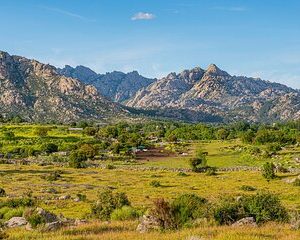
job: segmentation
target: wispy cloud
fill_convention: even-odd
[[[135,21],[138,20],[151,20],[155,18],[156,16],[154,14],[145,12],[139,12],[135,14],[131,17],[131,20]]]
[[[225,11],[238,12],[242,12],[247,11],[247,8],[240,6],[224,7],[226,6],[217,6],[219,7],[215,7],[212,9],[217,10]]]
[[[41,6],[41,8],[46,10],[54,12],[70,17],[78,19],[82,21],[89,22],[95,22],[95,20],[93,19],[91,19],[81,15],[68,11],[62,9],[49,7],[45,6]]]

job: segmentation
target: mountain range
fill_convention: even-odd
[[[99,74],[84,66],[58,68],[19,56],[12,56],[5,52],[0,52],[0,111],[2,115],[20,115],[28,121],[56,121],[67,122],[85,119],[102,120],[116,118],[120,119],[139,114],[143,114],[148,116],[163,117],[195,122],[203,121],[208,122],[224,122],[242,120],[257,122],[285,121],[295,119],[300,119],[300,91],[278,83],[274,83],[257,78],[241,76],[233,76],[212,64],[205,69],[198,67],[178,73],[171,73],[160,79],[154,79],[143,77],[136,71],[125,73],[116,71],[109,73]]]

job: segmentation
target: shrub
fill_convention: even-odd
[[[87,158],[86,154],[80,151],[72,151],[70,155],[69,162],[70,167],[77,168],[82,168],[86,167],[85,160],[86,162]]]
[[[229,225],[242,218],[245,217],[245,213],[243,208],[240,202],[238,202],[233,198],[223,198],[219,203],[217,207],[215,208],[214,213],[214,218],[217,223],[221,225]]]
[[[91,215],[102,220],[109,220],[112,212],[116,209],[121,208],[124,206],[130,206],[130,203],[125,193],[118,193],[114,194],[111,190],[105,190],[107,191],[100,192],[98,198],[98,199],[91,207]]]
[[[56,144],[52,143],[46,143],[42,145],[41,149],[42,151],[48,153],[46,154],[50,154],[58,151],[58,146]]]
[[[113,164],[107,164],[106,167],[106,169],[112,170],[116,168]]]
[[[6,195],[6,193],[4,189],[2,188],[0,188],[0,197],[5,197]]]
[[[207,165],[206,155],[200,150],[199,149],[196,153],[196,157],[191,159],[190,160],[189,162],[192,170],[195,172],[202,172],[206,169]]]
[[[270,180],[276,178],[275,172],[274,171],[275,167],[273,163],[269,162],[267,162],[263,165],[262,169],[262,173],[263,177],[267,179],[268,180]]]
[[[256,189],[257,188],[247,185],[242,185],[240,188],[241,190],[246,191],[255,191]]]
[[[30,224],[33,228],[36,228],[38,225],[43,224],[47,221],[46,220],[41,214],[36,214],[38,213],[34,210],[36,209],[29,208],[24,211],[23,216]]]
[[[161,185],[159,181],[154,180],[150,182],[150,186],[155,187],[161,187]]]
[[[5,140],[9,140],[9,141],[14,139],[15,137],[15,136],[14,132],[10,131],[7,131],[3,133],[3,137]]]
[[[124,206],[121,208],[115,209],[111,214],[111,219],[114,220],[123,221],[128,220],[132,220],[137,218],[138,216],[139,218],[139,213],[133,208],[129,206]]]
[[[76,193],[77,198],[81,201],[85,201],[87,199],[86,195],[78,193],[77,195]]]
[[[209,176],[213,176],[217,175],[217,171],[216,173],[217,169],[214,167],[207,167],[205,171],[206,175]]]
[[[83,153],[83,155],[84,153],[86,157],[91,159],[95,157],[96,153],[96,150],[92,144],[84,144],[80,146],[79,151]]]
[[[288,214],[285,208],[282,206],[278,197],[270,193],[257,193],[256,195],[244,197],[242,201],[243,206],[248,216],[250,216],[254,217],[257,223],[260,223],[270,221],[275,221],[284,222],[288,220]]]
[[[49,128],[45,127],[37,127],[34,132],[35,135],[39,137],[46,137],[48,134]]]
[[[207,212],[207,208],[205,207],[207,203],[207,200],[198,196],[194,194],[183,194],[174,200],[171,205],[172,212],[176,227],[180,227],[192,220],[206,216]]]
[[[3,207],[15,208],[22,207],[27,207],[34,206],[34,202],[32,198],[28,197],[24,197],[22,198],[10,199],[0,203],[0,208]]]
[[[154,216],[158,221],[161,228],[166,229],[172,229],[176,228],[176,225],[174,217],[171,206],[170,206],[169,202],[166,201],[162,198],[158,199],[155,199],[153,207],[150,211],[150,215]]]

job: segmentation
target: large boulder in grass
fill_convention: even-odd
[[[160,227],[160,223],[158,219],[153,216],[149,215],[143,215],[141,219],[140,220],[140,224],[138,225],[137,230],[138,232],[143,233],[147,232],[151,230],[158,230],[162,227]]]
[[[251,226],[256,227],[257,225],[257,223],[256,223],[254,218],[252,217],[246,217],[244,218],[243,218],[239,220],[232,224],[233,227],[247,226]]]
[[[27,225],[27,220],[23,217],[12,217],[12,218],[4,223],[6,227],[10,228],[19,227]]]
[[[36,213],[42,217],[46,223],[50,223],[54,222],[59,221],[59,218],[54,214],[45,210],[42,208],[36,208]]]

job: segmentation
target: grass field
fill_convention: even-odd
[[[6,190],[7,196],[0,199],[15,198],[30,194],[37,200],[37,205],[56,214],[62,214],[68,218],[74,218],[85,219],[91,212],[90,206],[97,198],[97,192],[108,188],[118,192],[125,192],[134,207],[143,211],[150,207],[156,198],[164,198],[171,200],[185,193],[194,193],[209,200],[212,204],[225,196],[233,196],[237,197],[246,194],[254,194],[261,191],[268,191],[278,196],[286,208],[290,210],[300,210],[300,187],[286,182],[299,175],[290,173],[279,173],[275,180],[267,181],[259,171],[247,171],[219,172],[214,176],[208,176],[203,173],[195,173],[189,172],[184,176],[175,171],[176,168],[189,169],[189,159],[193,156],[196,149],[201,149],[208,153],[207,162],[209,166],[220,167],[251,166],[262,166],[266,159],[249,154],[247,149],[251,147],[237,139],[222,141],[218,140],[190,142],[184,149],[185,155],[173,153],[169,154],[162,154],[162,157],[151,157],[131,162],[95,160],[93,162],[104,166],[108,164],[114,165],[116,169],[105,169],[97,167],[91,167],[80,169],[69,168],[67,164],[61,165],[57,164],[32,164],[28,165],[16,164],[0,164],[0,187]],[[206,239],[252,239],[300,239],[300,232],[290,230],[290,226],[272,223],[255,228],[204,225],[178,231],[155,232],[144,234],[140,234],[135,231],[138,221],[113,221],[109,223],[90,220],[91,222],[86,225],[64,229],[54,233],[43,233],[39,231],[27,231],[23,229],[7,229],[10,239],[163,239],[187,239],[192,236],[202,237]],[[39,148],[43,142],[53,142],[58,143],[62,151],[72,144],[95,141],[94,137],[87,136],[80,132],[69,131],[67,126],[55,126],[49,125],[48,135],[43,138],[36,136],[34,130],[41,125],[6,125],[0,127],[0,138],[4,136],[4,132],[13,131],[15,136],[13,141],[0,139],[1,150],[6,152],[17,147],[28,147]],[[300,154],[300,146],[290,146],[280,151],[276,157],[268,160],[289,167],[298,167],[294,160]],[[44,178],[55,171],[61,171],[61,178],[51,181]],[[252,192],[246,192],[241,189],[242,185],[253,186],[256,190]],[[77,194],[86,195],[87,199],[79,202],[75,201]],[[155,187],[151,185],[151,181],[158,181],[161,186]],[[71,199],[59,200],[60,196],[70,195]],[[149,170],[156,166],[158,170]],[[41,158],[46,158],[50,156],[42,155]],[[132,169],[124,168],[131,165]],[[263,149],[265,146],[256,146]],[[36,158],[32,156],[31,160]]]

